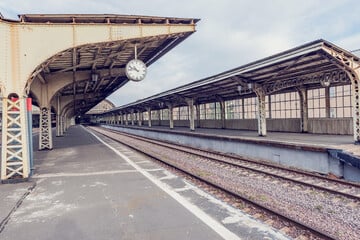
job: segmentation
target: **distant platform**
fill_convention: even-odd
[[[276,162],[282,164],[301,168],[307,170],[327,174],[331,173],[349,180],[360,181],[360,149],[359,145],[354,145],[353,135],[338,135],[316,134],[300,133],[268,132],[267,137],[260,137],[256,131],[206,128],[196,128],[195,131],[191,131],[186,127],[176,127],[170,130],[168,126],[143,126],[121,125],[106,125],[109,127],[114,127],[126,132],[138,134],[149,137],[177,142],[197,147],[232,153]],[[188,139],[184,139],[185,135]],[[163,132],[163,135],[158,135]]]

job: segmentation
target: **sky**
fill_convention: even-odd
[[[324,39],[333,43],[338,46],[350,51],[360,49],[360,5],[357,0],[211,0],[78,0],[0,0],[0,12],[7,19],[18,19],[18,14],[45,14],[49,13],[80,14],[124,14],[169,17],[200,18],[196,28],[196,32],[150,66],[145,80],[138,82],[130,82],[107,98],[117,106],[121,106],[185,84],[190,83],[269,56],[318,39]]]

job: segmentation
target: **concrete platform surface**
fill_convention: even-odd
[[[118,239],[281,239],[288,239],[284,235],[275,231],[270,227],[255,220],[238,210],[220,201],[177,176],[172,174],[140,155],[120,145],[102,137],[98,137],[88,132],[82,126],[76,126],[69,129],[64,137],[54,138],[54,149],[50,151],[35,151],[35,173],[30,182],[7,185],[0,185],[0,194],[1,200],[0,215],[3,225],[0,231],[0,239]]]

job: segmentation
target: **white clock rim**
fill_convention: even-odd
[[[133,59],[131,60],[126,64],[125,69],[126,76],[127,76],[129,80],[135,81],[137,82],[142,80],[145,79],[147,72],[147,67],[146,65],[142,60],[138,59]],[[139,62],[145,67],[144,72],[144,74],[140,75],[140,78],[138,79],[131,77],[129,72],[128,70],[128,66],[133,62]]]

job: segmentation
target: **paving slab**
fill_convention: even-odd
[[[29,194],[34,187],[35,186],[35,182],[21,182],[23,183],[5,184],[0,184],[0,198],[1,202],[0,207],[0,231],[7,223],[12,212],[16,210],[19,204],[20,205],[22,200]]]

